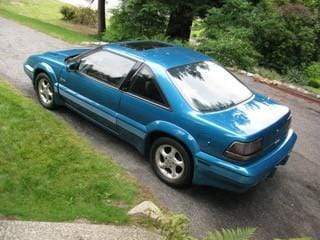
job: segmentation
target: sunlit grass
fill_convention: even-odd
[[[7,85],[0,82],[0,216],[8,216],[26,220],[70,221],[79,218],[84,218],[96,222],[104,222],[123,223],[128,222],[127,210],[134,204],[140,193],[138,186],[128,177],[124,171],[113,162],[110,158],[99,153],[91,147],[90,143],[83,139],[66,123],[51,112],[45,110],[31,100],[24,97]]]
[[[0,16],[2,16],[11,19],[52,36],[69,42],[76,43],[87,41],[93,41],[97,39],[97,36],[94,34],[96,30],[85,26],[74,24],[69,23],[62,20],[62,16],[60,13],[60,8],[65,4],[59,1],[55,0],[48,0],[44,1],[42,0],[0,0]]]

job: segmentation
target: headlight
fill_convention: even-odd
[[[258,139],[252,142],[235,142],[231,144],[225,152],[225,155],[230,158],[232,159],[239,160],[247,160],[251,158],[262,150],[262,139]]]

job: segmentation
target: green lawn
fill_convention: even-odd
[[[109,158],[98,152],[85,140],[78,135],[69,125],[53,113],[43,109],[40,105],[25,97],[6,84],[0,81],[0,216],[9,216],[19,219],[30,220],[68,221],[80,218],[84,218],[96,222],[126,223],[130,220],[126,213],[129,208],[141,198],[141,192],[136,183],[119,167]]]
[[[61,7],[65,4],[56,0],[45,0],[47,1],[39,0],[0,0],[0,16],[2,16],[16,21],[20,23],[48,34],[54,37],[73,43],[77,43],[85,41],[93,41],[97,39],[97,36],[92,33],[96,30],[88,27],[74,24],[68,23],[62,20],[62,16],[59,11]]]

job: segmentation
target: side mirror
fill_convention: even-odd
[[[67,70],[70,71],[77,71],[79,68],[79,62],[72,62],[67,65]]]

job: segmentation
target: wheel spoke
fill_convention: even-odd
[[[174,167],[172,167],[170,168],[171,172],[171,176],[174,178],[178,177],[177,176],[176,168]]]
[[[180,166],[180,167],[184,168],[184,162],[179,160],[175,157],[173,159],[174,163],[176,166]]]
[[[160,151],[161,154],[164,158],[168,156],[169,155],[165,152],[165,148],[163,146]]]
[[[175,156],[178,152],[175,148],[171,148],[171,151],[169,152],[169,156],[172,158],[176,157]]]

